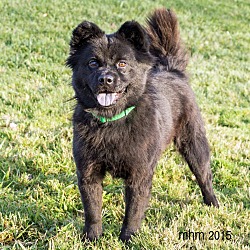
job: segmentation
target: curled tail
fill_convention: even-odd
[[[177,70],[181,71],[185,71],[188,61],[188,57],[187,52],[181,41],[179,33],[177,17],[173,11],[165,9],[157,9],[147,20],[147,25],[146,29],[150,39],[151,43],[150,48],[150,52],[158,59],[158,63],[162,65],[167,67],[167,70],[172,71]]]

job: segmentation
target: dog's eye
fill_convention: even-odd
[[[117,67],[120,68],[125,68],[126,66],[127,65],[125,61],[120,61],[117,63]]]
[[[88,66],[91,68],[98,68],[99,66],[99,64],[97,60],[93,59],[92,59],[88,62]]]

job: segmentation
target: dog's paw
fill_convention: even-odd
[[[103,232],[102,227],[102,225],[96,224],[88,226],[86,228],[86,225],[84,231],[83,235],[83,239],[88,239],[86,240],[92,241],[96,240],[101,237]]]
[[[219,203],[215,195],[211,195],[211,196],[204,197],[204,203],[209,206],[214,206],[218,208],[219,208]]]
[[[126,243],[127,242],[131,239],[131,236],[135,234],[136,233],[132,230],[126,229],[122,229],[119,237],[120,240]]]

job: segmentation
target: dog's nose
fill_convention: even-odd
[[[108,74],[106,75],[101,75],[98,79],[99,83],[102,84],[112,84],[114,81],[114,77],[112,75]]]

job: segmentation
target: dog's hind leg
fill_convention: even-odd
[[[213,190],[212,183],[212,174],[210,166],[210,151],[208,143],[205,133],[204,125],[198,112],[195,116],[196,119],[190,119],[187,123],[183,124],[179,134],[175,139],[175,144],[177,148],[188,164],[191,170],[195,176],[202,193],[205,204],[209,205],[213,205],[219,208],[219,205]]]

